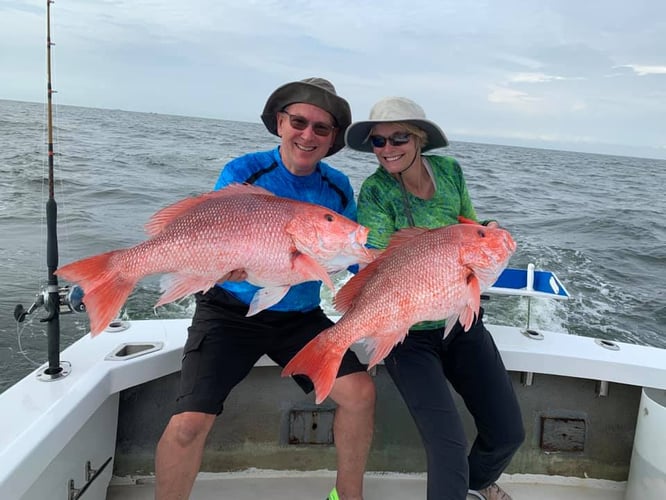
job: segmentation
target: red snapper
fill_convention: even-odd
[[[489,228],[461,218],[463,223],[430,230],[419,228],[403,229],[394,234],[386,251],[346,283],[334,297],[334,305],[343,315],[336,324],[322,332],[305,346],[284,368],[282,375],[306,374],[315,386],[317,404],[322,402],[328,395],[334,383],[344,352],[357,341],[363,340],[370,354],[369,367],[374,366],[387,356],[394,345],[403,341],[410,327],[421,321],[446,319],[445,336],[459,320],[466,332],[471,327],[479,311],[481,292],[493,284],[506,265],[517,246],[508,231],[500,228]]]
[[[139,280],[151,274],[170,273],[162,283],[163,293],[155,307],[171,302],[196,292],[207,290],[232,270],[243,269],[247,272],[247,281],[262,288],[254,295],[248,314],[252,315],[279,302],[293,285],[312,280],[321,280],[333,291],[333,285],[328,273],[338,271],[354,263],[369,263],[375,255],[364,247],[369,230],[332,210],[318,205],[275,196],[261,187],[235,184],[223,189],[180,201],[157,212],[145,226],[149,239],[133,247],[111,251],[62,266],[55,272],[59,277],[80,284],[84,291],[84,302],[90,319],[92,336],[100,333],[116,316]]]

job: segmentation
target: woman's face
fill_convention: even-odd
[[[386,171],[392,174],[400,173],[410,167],[413,163],[418,153],[417,148],[416,137],[408,132],[401,124],[395,123],[389,123],[383,124],[381,123],[374,126],[370,135],[370,141],[373,147],[373,150],[379,162]]]

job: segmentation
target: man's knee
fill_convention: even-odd
[[[352,373],[338,378],[335,383],[331,392],[331,397],[338,405],[353,410],[361,410],[374,408],[376,395],[374,382],[372,378],[366,371]]]
[[[197,412],[184,412],[173,416],[168,424],[166,433],[170,434],[171,438],[181,447],[186,447],[198,441],[205,440],[215,420],[215,415],[211,415]]]

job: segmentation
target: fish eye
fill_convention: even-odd
[[[479,229],[478,231],[477,229],[477,233],[480,237],[485,238],[486,235],[484,230],[483,229]]]
[[[333,222],[334,220],[334,219],[333,215],[329,214],[327,214],[326,213],[325,218],[328,222]]]

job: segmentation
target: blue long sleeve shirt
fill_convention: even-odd
[[[347,175],[323,162],[318,163],[314,172],[306,176],[293,175],[282,162],[278,147],[273,150],[246,154],[227,163],[223,168],[215,185],[215,191],[233,183],[246,183],[260,186],[279,196],[322,205],[356,221],[356,204],[352,187]],[[304,283],[292,286],[283,299],[268,309],[276,311],[309,311],[319,306],[321,281],[309,281]],[[246,304],[250,303],[258,287],[245,282],[225,282],[218,285]]]

